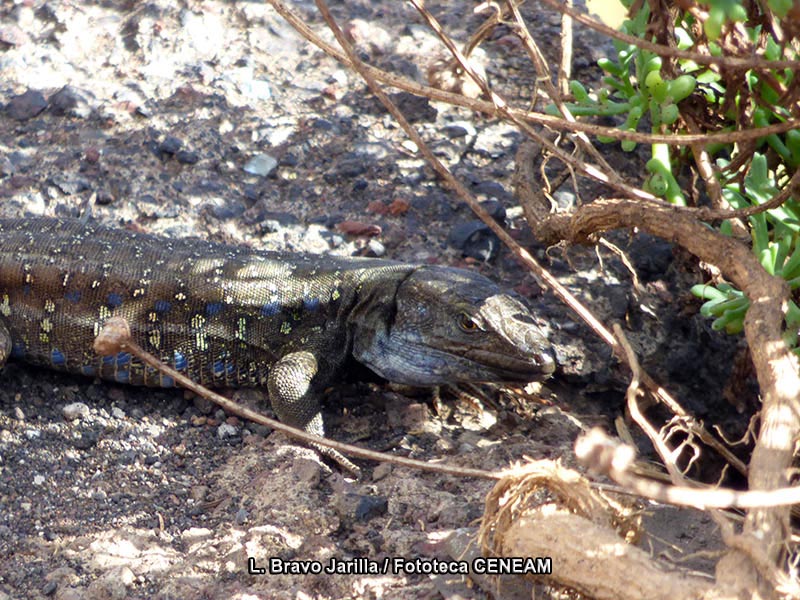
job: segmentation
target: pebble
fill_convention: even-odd
[[[477,131],[472,123],[465,121],[458,121],[449,124],[444,127],[443,132],[448,138],[471,137],[477,136]]]
[[[60,116],[67,116],[84,119],[89,117],[91,113],[91,107],[89,103],[90,93],[72,86],[66,85],[57,92],[50,96],[49,101],[53,114]]]
[[[263,137],[264,142],[271,147],[276,147],[289,141],[292,136],[296,133],[296,127],[293,125],[281,125],[272,128],[264,132]]]
[[[6,111],[9,117],[16,120],[21,121],[27,120],[36,116],[42,112],[47,108],[47,102],[43,94],[36,90],[28,90],[22,94],[18,95],[12,97],[6,106]]]
[[[381,160],[387,158],[392,150],[387,144],[379,142],[359,142],[353,145],[353,150],[350,156],[357,157],[368,157],[377,160]]]
[[[93,431],[84,431],[79,438],[73,440],[72,443],[74,448],[81,450],[86,450],[91,448],[96,445],[99,439],[99,435]]]
[[[243,170],[247,173],[264,177],[269,175],[278,167],[278,161],[273,157],[267,154],[262,153],[254,156],[244,165]]]
[[[479,182],[473,185],[472,191],[476,194],[484,195],[488,198],[492,199],[513,201],[513,197],[502,185],[495,181],[488,180]],[[483,203],[484,207],[488,210],[487,203]]]
[[[45,583],[42,589],[42,594],[46,596],[50,596],[54,595],[58,588],[57,582],[53,581],[49,581]]]
[[[247,522],[249,518],[249,514],[247,510],[241,507],[236,513],[234,519],[236,525],[242,525]]]
[[[196,502],[200,502],[204,500],[207,495],[209,490],[208,486],[198,485],[194,486],[190,489],[190,498]]]
[[[200,156],[197,152],[191,151],[183,150],[176,153],[176,159],[182,164],[193,165],[200,161]]]
[[[248,98],[255,100],[269,100],[271,97],[271,89],[268,81],[257,79],[252,79],[252,80],[240,82],[238,86],[241,93]]]
[[[175,136],[167,136],[159,145],[157,149],[160,158],[165,159],[169,155],[175,155],[183,146],[183,141]]]
[[[565,211],[573,209],[577,202],[576,194],[572,190],[568,189],[564,186],[553,193],[552,196],[560,210]]]
[[[30,36],[22,29],[17,25],[13,23],[2,23],[0,26],[0,41],[11,46],[22,46],[31,42]]]
[[[334,506],[335,510],[343,521],[357,521],[364,522],[385,514],[388,510],[388,498],[381,496],[371,496],[352,493],[345,493],[337,496]]]
[[[322,118],[316,118],[312,123],[312,128],[322,131],[330,131],[334,129],[334,124],[330,120]]]
[[[239,432],[238,428],[227,423],[221,423],[217,430],[217,435],[219,439],[224,439],[231,438],[237,436]]]
[[[239,217],[245,212],[246,208],[244,204],[237,200],[230,200],[226,201],[219,198],[212,198],[210,202],[205,205],[209,212],[218,220],[227,220]]]
[[[11,161],[7,156],[2,156],[0,159],[0,176],[9,176],[14,174],[16,170],[14,165]]]
[[[448,238],[448,244],[462,251],[463,255],[486,262],[492,260],[497,256],[500,246],[499,240],[486,224],[479,220],[475,220],[466,223],[462,223],[453,227]]]
[[[73,174],[65,173],[60,173],[52,176],[49,181],[65,195],[74,195],[87,190],[91,189],[90,183],[84,178]]]
[[[385,478],[392,472],[393,468],[391,464],[387,463],[381,463],[374,468],[372,475],[372,481],[378,481]]]
[[[67,421],[72,421],[84,418],[89,415],[90,411],[89,406],[81,402],[76,402],[65,405],[62,409],[62,414]]]
[[[354,178],[364,174],[367,170],[366,162],[363,156],[344,158],[337,163],[331,170],[324,174],[324,178],[328,183],[333,184],[337,182],[340,178]]]
[[[394,41],[394,36],[386,29],[377,25],[374,20],[368,20],[357,18],[350,21],[345,27],[345,33],[358,48],[365,48],[372,52],[381,54],[388,53],[392,48]]]
[[[367,251],[370,256],[379,257],[383,257],[386,253],[386,249],[384,245],[376,239],[372,238],[367,242]]]
[[[432,106],[428,98],[417,96],[408,92],[398,92],[400,93],[390,94],[390,98],[404,114],[410,123],[425,122],[431,122],[435,121],[438,115],[438,110]]]

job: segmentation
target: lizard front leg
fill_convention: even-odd
[[[312,380],[318,369],[317,360],[311,352],[299,351],[287,354],[271,366],[267,382],[268,391],[273,409],[280,420],[285,423],[321,437],[325,435],[321,409],[317,398],[310,390]],[[346,469],[360,474],[360,469],[336,450],[316,444],[310,444],[317,452],[332,459]]]

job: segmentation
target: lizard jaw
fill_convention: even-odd
[[[385,360],[372,361],[369,356],[362,356],[361,361],[380,376],[392,382],[414,386],[434,386],[452,383],[476,383],[480,382],[509,383],[525,383],[545,379],[554,372],[556,364],[551,352],[546,350],[524,355],[512,355],[467,347],[461,351],[433,349],[430,345],[384,338],[378,343],[382,350],[377,353]]]

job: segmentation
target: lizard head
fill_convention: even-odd
[[[424,386],[463,382],[527,382],[541,380],[554,372],[555,364],[551,346],[525,306],[500,290],[496,284],[481,275],[464,270],[437,266],[424,266],[414,270],[401,281],[394,296],[381,309],[382,319],[368,319],[382,326],[357,327],[353,353],[355,358],[386,379],[402,384]]]

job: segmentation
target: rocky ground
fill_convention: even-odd
[[[571,460],[571,446],[581,427],[599,424],[613,431],[613,419],[621,414],[625,379],[600,343],[507,255],[459,201],[445,189],[357,77],[304,41],[269,7],[259,2],[194,1],[92,2],[17,0],[0,6],[0,215],[91,216],[106,224],[173,236],[194,236],[263,248],[370,256],[462,266],[480,271],[526,297],[550,330],[561,367],[556,377],[534,393],[486,391],[478,401],[447,392],[437,413],[426,394],[413,395],[378,384],[347,385],[331,391],[326,417],[335,438],[406,456],[495,470],[525,456]],[[399,558],[452,560],[475,530],[490,483],[365,463],[366,478],[353,482],[280,434],[238,420],[176,391],[143,390],[57,374],[11,363],[0,376],[0,598],[30,598],[482,598],[496,594],[496,582],[410,572],[386,575],[260,574],[247,572],[275,558],[308,561]],[[736,347],[708,330],[684,284],[698,277],[668,243],[622,236],[645,287],[634,295],[626,268],[605,250],[600,263],[593,249],[545,249],[532,240],[511,192],[514,153],[523,136],[511,126],[467,111],[402,95],[398,102],[439,155],[533,253],[603,317],[626,323],[646,365],[701,417],[716,409],[729,418],[721,393],[727,375],[702,366],[724,364]],[[332,2],[332,8],[369,62],[421,81],[442,48],[411,7],[401,2]],[[532,70],[508,30],[499,30],[480,55],[495,86],[524,107],[534,85]],[[672,552],[714,549],[719,541],[702,514],[652,508],[649,544]],[[524,10],[552,65],[556,63],[559,16],[533,2]],[[463,3],[427,3],[460,42],[482,21]],[[576,76],[596,77],[594,62],[609,44],[581,29],[576,36]],[[609,161],[635,180],[642,163],[609,145]],[[318,31],[325,31],[312,2],[292,3]],[[505,586],[503,594],[530,595],[530,589]],[[699,559],[694,565],[709,572],[712,561]],[[576,198],[563,193],[558,200],[568,207]],[[237,397],[257,403],[253,390]]]

